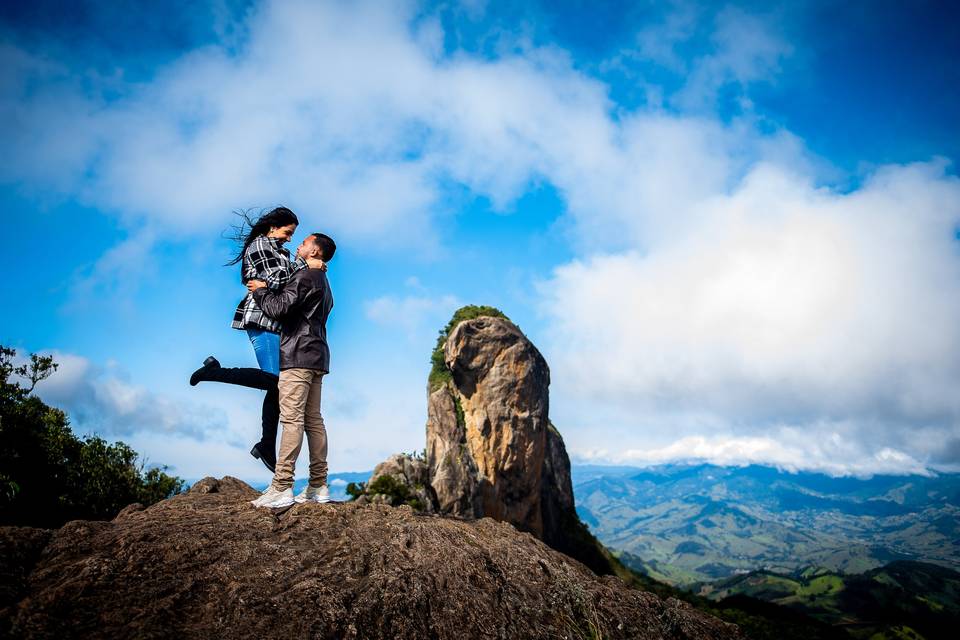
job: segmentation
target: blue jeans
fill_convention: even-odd
[[[246,329],[248,336],[253,346],[260,370],[279,376],[280,341],[279,334],[263,330],[255,329]]]

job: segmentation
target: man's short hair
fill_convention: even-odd
[[[321,233],[313,233],[312,236],[316,245],[320,248],[321,254],[321,259],[325,262],[330,262],[336,251],[336,245],[333,239],[326,235]]]

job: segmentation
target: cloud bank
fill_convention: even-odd
[[[573,215],[602,242],[621,237],[621,221],[666,205],[689,216],[689,204],[717,187],[732,165],[745,167],[760,146],[778,146],[781,135],[763,136],[747,125],[728,128],[711,119],[656,112],[619,113],[604,83],[577,70],[569,54],[553,46],[534,46],[521,35],[499,34],[502,52],[491,59],[444,49],[440,22],[411,4],[293,2],[262,2],[245,19],[242,44],[200,47],[157,69],[149,82],[125,81],[122,67],[112,76],[76,73],[67,60],[52,60],[32,48],[7,45],[0,52],[5,68],[0,104],[5,136],[22,152],[0,164],[2,179],[54,188],[124,217],[131,225],[161,225],[167,232],[208,233],[232,208],[285,201],[320,218],[334,232],[355,241],[423,244],[434,240],[434,222],[449,212],[448,185],[463,185],[503,209],[524,193],[532,179],[546,178],[564,192]],[[754,61],[780,55],[779,48],[741,49],[726,42],[717,53],[700,61],[715,70],[697,91],[712,92],[728,77],[737,82],[746,74],[744,58]],[[661,233],[661,220],[653,220],[637,232]]]
[[[820,187],[780,166],[759,164],[730,192],[704,199],[697,208],[703,214],[695,229],[641,251],[594,255],[561,267],[541,287],[544,311],[549,317],[555,390],[585,403],[621,407],[614,421],[646,423],[648,442],[673,456],[686,448],[711,460],[774,461],[785,465],[863,471],[913,470],[930,463],[956,467],[960,462],[949,450],[960,430],[960,268],[956,230],[960,217],[960,180],[946,174],[944,161],[901,167],[884,167],[853,192],[841,193]],[[732,433],[726,441],[697,440],[693,433],[671,444],[665,435],[701,430],[705,413],[713,431]],[[779,447],[787,435],[780,424],[804,435],[788,447]],[[743,447],[746,438],[763,437],[764,447]],[[850,446],[824,449],[821,443],[842,441]],[[579,419],[599,428],[603,426],[581,414]]]

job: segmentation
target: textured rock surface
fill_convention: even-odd
[[[531,536],[488,518],[472,521],[413,514],[412,509],[357,504],[298,505],[279,515],[246,504],[257,492],[233,479],[205,479],[192,491],[109,522],[72,521],[56,532],[0,528],[0,553],[5,571],[30,576],[0,617],[1,628],[20,638],[106,638],[129,637],[172,638],[457,638],[738,638],[737,629],[674,600],[664,601],[646,592],[629,589],[614,577],[601,578]]]
[[[360,502],[398,503],[385,494],[369,489],[375,479],[386,470],[418,497],[428,512],[467,518],[489,517],[507,522],[544,540],[548,545],[580,561],[599,574],[625,574],[629,573],[601,546],[580,521],[575,511],[569,461],[562,438],[549,420],[549,367],[541,354],[517,327],[505,318],[482,316],[453,325],[443,344],[445,364],[450,374],[448,380],[429,392],[426,432],[426,491],[422,485],[421,462],[401,453],[393,456],[376,469]]]
[[[445,360],[453,375],[453,382],[463,410],[467,448],[477,468],[480,511],[482,515],[509,522],[540,537],[543,533],[541,490],[546,443],[549,399],[549,371],[546,361],[530,341],[511,323],[501,318],[478,318],[458,324],[446,341]]]
[[[440,505],[457,505],[450,513],[464,512],[506,521],[543,538],[542,490],[544,461],[547,449],[549,368],[542,355],[514,324],[501,318],[481,317],[458,324],[446,340],[445,361],[453,376],[453,384],[445,386],[448,398],[443,397],[443,389],[432,394],[428,410],[428,461]]]
[[[445,385],[429,394],[426,443],[427,459],[430,482],[438,499],[438,509],[441,513],[462,517],[478,517],[483,514],[479,497],[479,482],[476,464],[466,445],[466,434],[461,412],[458,408],[455,392],[450,386]]]

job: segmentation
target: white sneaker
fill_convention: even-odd
[[[255,507],[280,508],[292,505],[295,501],[293,495],[292,488],[280,491],[270,486],[261,496],[250,502]]]
[[[318,488],[315,488],[308,486],[299,494],[294,498],[297,503],[313,502],[318,503],[326,503],[331,501],[328,487],[326,484]]]

